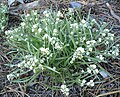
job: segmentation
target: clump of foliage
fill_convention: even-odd
[[[74,13],[71,9],[70,9],[68,13],[63,14],[59,11],[55,12],[51,11],[45,11],[43,12],[43,16],[39,16],[39,14],[37,14],[37,11],[33,11],[29,14],[25,14],[22,18],[23,21],[20,26],[11,30],[6,31],[5,33],[7,36],[7,41],[11,46],[13,52],[17,52],[17,53],[14,59],[16,59],[20,61],[19,63],[15,64],[10,64],[10,66],[18,67],[17,68],[17,69],[10,73],[7,77],[10,81],[15,82],[27,82],[32,81],[40,74],[47,71],[46,76],[51,76],[53,80],[51,80],[55,83],[58,83],[57,82],[62,84],[60,88],[62,92],[66,95],[69,95],[69,87],[74,84],[78,84],[82,87],[86,86],[93,87],[96,83],[98,80],[99,82],[102,80],[99,76],[100,71],[104,69],[98,64],[102,62],[107,64],[107,58],[116,58],[119,54],[119,46],[116,42],[118,38],[112,34],[111,34],[109,29],[106,29],[106,27],[107,23],[102,23],[98,24],[95,19],[86,18],[86,19],[75,18]],[[29,73],[29,72],[33,72],[33,74],[24,78],[21,78],[22,75]]]
[[[0,6],[0,33],[3,31],[7,23],[8,18],[7,17],[6,15],[7,11],[7,6],[1,3]]]

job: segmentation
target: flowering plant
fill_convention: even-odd
[[[5,5],[1,3],[0,6],[0,33],[3,31],[5,27],[7,22],[6,23],[7,19],[7,15],[6,17],[7,10],[7,6],[5,6]]]
[[[16,64],[12,64],[9,66],[14,66],[18,68],[18,69],[14,71],[7,76],[10,81],[15,82],[27,82],[33,80],[40,74],[45,71],[49,72],[49,76],[52,76],[55,82],[63,83],[62,84],[60,89],[64,94],[69,95],[69,90],[70,89],[65,86],[68,85],[79,84],[81,87],[86,86],[90,86],[90,87],[94,86],[95,82],[100,80],[98,76],[100,71],[104,69],[98,63],[103,62],[107,63],[106,59],[110,57],[112,58],[116,58],[119,54],[119,45],[114,43],[119,39],[113,35],[115,34],[110,33],[110,29],[106,29],[106,23],[98,24],[95,19],[91,19],[89,18],[85,19],[75,18],[74,14],[71,11],[67,13],[63,14],[59,11],[58,12],[46,11],[43,12],[43,16],[38,16],[37,11],[33,11],[29,14],[27,14],[23,16],[23,21],[20,26],[11,30],[6,31],[5,33],[7,36],[7,41],[12,47],[15,52],[18,52],[15,58],[19,60],[20,62]],[[33,72],[33,74],[25,78],[21,78],[22,75],[27,73],[29,72]]]

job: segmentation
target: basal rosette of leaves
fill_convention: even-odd
[[[2,32],[7,24],[8,17],[6,15],[8,8],[7,10],[7,6],[1,3],[0,6],[0,34]]]
[[[29,14],[25,14],[22,18],[23,21],[20,26],[11,30],[6,31],[5,33],[7,36],[7,43],[9,43],[13,49],[13,52],[17,52],[16,55],[15,59],[18,59],[20,62],[16,64],[9,64],[9,66],[13,66],[18,68],[16,70],[12,72],[7,76],[10,81],[15,82],[24,82],[33,81],[40,73],[48,71],[50,73],[45,76],[50,76],[53,78],[53,82],[57,82],[69,85],[69,87],[74,84],[77,84],[83,87],[84,86],[95,86],[93,85],[97,83],[96,82],[101,80],[102,79],[98,77],[100,71],[104,69],[99,65],[100,62],[107,63],[107,58],[117,58],[118,55],[119,57],[119,44],[116,44],[119,38],[118,38],[113,34],[111,34],[109,29],[106,29],[107,23],[103,23],[99,24],[93,19],[87,18],[86,20],[84,19],[79,19],[81,18],[76,19],[72,12],[70,12],[63,14],[59,11],[55,12],[49,11],[44,11],[42,16],[39,16],[39,14],[37,14],[37,11],[33,11]],[[24,78],[21,78],[22,75],[29,73],[29,72],[33,72],[33,74]],[[63,88],[66,88],[66,86],[62,84],[62,92],[64,92]],[[68,87],[65,92],[67,96],[68,94]]]

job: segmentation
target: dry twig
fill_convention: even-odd
[[[112,9],[111,5],[108,3],[106,3],[106,4],[110,11],[111,15],[119,21],[120,24],[120,17],[114,13],[114,11]]]

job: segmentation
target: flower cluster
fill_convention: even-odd
[[[45,48],[41,47],[40,50],[43,56],[44,55],[49,55],[50,53],[50,52],[49,48]]]
[[[39,60],[37,58],[30,55],[27,55],[25,56],[23,61],[17,64],[18,67],[21,68],[30,68],[28,69],[33,70],[34,74],[36,72],[36,68],[40,70],[43,70],[44,68],[41,64],[40,62],[39,64]],[[40,59],[43,60],[44,62],[44,59]]]
[[[63,15],[59,10],[57,13],[57,17],[63,17]]]
[[[72,29],[76,28],[74,29],[78,29],[78,23],[72,23],[74,24],[70,24],[70,28]]]
[[[86,41],[87,47],[90,47],[95,45],[96,41],[94,40],[89,40],[91,41]]]
[[[63,44],[59,39],[55,37],[51,37],[47,34],[45,34],[42,39],[44,39],[42,40],[48,39],[48,40],[54,48],[54,49],[61,50],[63,48]]]
[[[7,78],[9,81],[14,79],[15,75],[14,76],[11,72],[11,74],[9,74],[8,73]]]
[[[117,45],[112,47],[112,50],[110,50],[110,53],[112,53],[112,55],[117,56],[119,56],[119,44]]]
[[[88,81],[88,83],[84,78],[80,84],[81,87],[86,86],[84,85],[91,87],[93,87],[95,84],[93,80]]]
[[[93,87],[95,83],[93,82],[95,81],[91,80],[85,84],[88,86],[89,86]]]
[[[90,65],[89,68],[88,66],[86,70],[82,70],[81,73],[87,73],[91,75],[95,75],[93,74],[97,75],[99,72],[99,70],[95,64]],[[93,80],[88,79],[84,78],[86,79],[77,79],[77,83],[79,83],[81,87],[86,86],[84,85],[88,86],[93,87],[95,83]]]
[[[51,14],[49,10],[45,10],[43,13],[44,16],[49,17]]]
[[[99,55],[95,57],[99,59],[101,60],[105,60],[104,59],[103,55]]]
[[[87,72],[91,74],[93,71],[94,74],[98,74],[99,72],[99,70],[98,70],[96,65],[91,65],[87,68]]]
[[[86,81],[84,78],[80,84],[81,88],[82,87],[85,85]]]
[[[64,85],[61,85],[61,89],[60,89],[63,93],[64,94],[67,96],[69,95],[69,90],[66,85],[62,84]]]
[[[71,64],[77,59],[82,59],[83,57],[83,53],[84,55],[85,51],[83,47],[78,47],[74,53],[72,58],[70,62]]]

